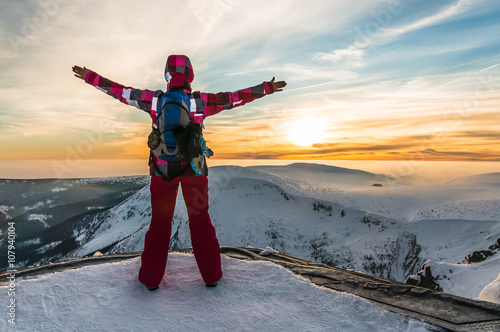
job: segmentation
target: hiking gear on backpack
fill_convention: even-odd
[[[202,135],[202,129],[200,124],[196,123],[190,123],[189,126],[182,130],[178,130],[175,134],[176,139],[178,140],[179,154],[184,156],[185,159],[190,163],[192,159],[204,154],[201,146],[202,139],[204,142]]]
[[[148,147],[152,150],[154,150],[158,148],[161,142],[161,134],[158,128],[155,128],[153,125],[152,130],[148,137],[148,144],[147,142]]]
[[[201,175],[206,174],[204,158],[213,155],[213,152],[208,148],[202,134],[202,126],[198,123],[190,123],[190,115],[189,113],[190,101],[186,93],[182,91],[168,91],[164,93],[159,93],[157,97],[153,98],[153,110],[157,112],[156,121],[148,138],[148,146],[151,150],[152,160],[158,173],[166,180],[170,180],[177,176],[184,175],[186,169],[177,171],[173,174],[165,174],[157,167],[154,156],[164,161],[173,162],[177,162],[185,160],[189,163],[196,174]]]
[[[152,132],[148,138],[148,145],[151,149],[154,155],[163,160],[176,162],[185,159],[179,150],[179,143],[176,137],[179,133],[183,132],[188,126],[190,121],[189,111],[190,107],[190,102],[186,93],[181,91],[167,91],[154,98],[152,106],[157,113],[156,121]]]

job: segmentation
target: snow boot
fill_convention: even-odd
[[[155,291],[155,290],[159,289],[159,286],[154,287],[146,286],[146,288],[150,291]],[[140,282],[140,277],[141,269],[139,271],[138,278]]]
[[[206,283],[206,285],[204,286],[211,288],[213,288],[217,286],[218,285],[218,281],[217,281],[213,283]]]

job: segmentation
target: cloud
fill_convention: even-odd
[[[246,150],[245,147],[240,147],[239,151],[229,152],[229,150],[217,154],[217,158],[228,159],[245,159],[249,158],[264,159],[338,159],[355,160],[360,159],[383,160],[392,160],[396,159],[403,160],[439,160],[443,161],[448,160],[469,160],[500,161],[500,151],[492,146],[492,148],[486,148],[478,147],[471,149],[470,147],[464,148],[451,146],[444,141],[440,142],[423,142],[411,136],[402,136],[389,139],[383,139],[375,140],[374,143],[365,143],[347,142],[316,144],[311,147],[299,147],[291,145],[275,147],[273,146],[263,146],[257,150]]]
[[[335,63],[342,62],[350,67],[355,67],[363,65],[362,61],[365,54],[365,50],[353,45],[352,45],[347,48],[341,49],[337,49],[327,53],[320,52],[314,55],[313,59]]]
[[[458,1],[444,8],[442,3],[433,5],[440,10],[416,20],[387,6],[395,1],[366,0],[362,6],[353,6],[351,1],[322,1],[313,6],[301,0],[283,2],[228,0],[213,1],[190,0],[186,2],[166,1],[160,7],[157,0],[133,1],[102,1],[72,2],[57,0],[7,2],[0,0],[4,8],[0,14],[0,132],[4,146],[20,140],[46,142],[48,152],[56,140],[75,142],[104,123],[115,124],[102,132],[105,138],[101,146],[110,156],[128,155],[127,146],[132,146],[131,153],[140,156],[142,143],[134,135],[144,135],[141,128],[149,126],[149,116],[132,107],[124,105],[72,76],[71,65],[84,65],[124,85],[155,90],[166,88],[162,73],[166,56],[171,53],[189,54],[197,74],[193,88],[212,92],[229,91],[254,85],[275,76],[289,83],[285,91],[208,119],[206,132],[223,153],[234,150],[233,141],[244,146],[257,142],[264,151],[254,152],[257,157],[278,158],[301,155],[319,158],[351,154],[348,150],[324,151],[324,155],[279,144],[286,141],[286,122],[294,118],[313,117],[329,124],[331,142],[347,137],[365,144],[372,139],[366,150],[353,150],[353,154],[374,153],[369,146],[393,146],[386,136],[425,135],[435,128],[445,128],[451,136],[456,129],[469,136],[455,139],[490,140],[486,137],[474,137],[473,133],[488,132],[495,121],[498,101],[498,61],[478,57],[459,65],[455,74],[442,73],[449,69],[440,55],[452,51],[470,51],[472,39],[460,40],[461,48],[450,47],[449,43],[417,48],[421,53],[411,55],[416,49],[409,46],[403,55],[413,59],[430,57],[424,65],[400,66],[397,58],[378,47],[438,24],[449,22],[467,10],[472,1]],[[475,87],[484,84],[475,109],[462,110],[466,98],[475,98]],[[485,23],[483,30],[493,37],[492,27]],[[484,71],[468,70],[473,66],[483,66]],[[426,66],[427,74],[414,74]],[[486,84],[474,80],[484,75]],[[9,37],[19,36],[14,45]],[[392,16],[382,17],[385,9]],[[366,31],[368,22],[374,27]]]
[[[354,36],[350,45],[343,48],[333,50],[329,52],[319,52],[314,55],[314,59],[335,63],[342,62],[357,67],[364,65],[365,50],[369,47],[384,45],[393,41],[405,34],[431,26],[445,21],[465,11],[472,2],[469,0],[460,0],[453,5],[444,8],[437,13],[397,27],[389,27],[393,22],[394,17],[400,15],[403,10],[404,4],[397,2],[388,2],[386,8],[379,11],[372,11],[370,20],[364,23],[364,27],[356,26],[353,29]]]
[[[388,38],[392,39],[408,33],[414,31],[427,27],[441,23],[457,15],[462,13],[467,10],[470,6],[474,4],[474,1],[468,0],[459,0],[454,4],[450,6],[444,8],[439,12],[433,15],[428,16],[414,22],[395,28],[383,29],[383,38]]]
[[[500,157],[496,154],[489,151],[487,152],[475,152],[459,150],[457,151],[439,151],[432,149],[428,149],[418,152],[423,155],[422,159],[428,159],[432,160],[433,158],[436,160],[455,160],[478,161],[500,161]],[[426,158],[425,155],[430,155],[430,158]]]
[[[500,133],[499,131],[489,130],[479,130],[477,131],[461,131],[453,133],[454,138],[455,137],[474,138],[483,138],[489,140],[496,141],[500,141]]]

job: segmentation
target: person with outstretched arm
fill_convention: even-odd
[[[222,276],[220,250],[215,230],[209,215],[208,182],[206,163],[201,173],[194,171],[188,160],[168,161],[159,158],[151,152],[149,161],[151,180],[150,186],[152,215],[149,229],[146,234],[138,280],[150,290],[157,290],[164,276],[167,259],[175,204],[179,183],[181,187],[188,213],[193,252],[202,278],[207,287],[215,287]],[[197,91],[192,92],[191,85],[194,78],[194,72],[189,58],[184,55],[170,55],[167,59],[164,75],[167,82],[167,91],[184,91],[189,98],[189,122],[202,125],[205,118],[216,114],[224,110],[242,106],[258,98],[280,91],[286,86],[286,82],[273,79],[255,86],[233,92],[208,93]],[[127,87],[112,81],[85,67],[74,66],[72,69],[76,77],[124,103],[138,108],[148,113],[155,125],[157,114],[157,99],[163,94],[162,90],[144,90]]]

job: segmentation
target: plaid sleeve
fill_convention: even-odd
[[[155,91],[135,89],[130,87],[126,87],[101,76],[94,72],[90,72],[85,79],[86,82],[116,99],[128,105],[134,106],[151,114],[151,104]]]
[[[201,104],[199,106],[203,107],[204,116],[207,117],[218,113],[225,110],[244,105],[267,94],[273,93],[272,85],[268,82],[265,82],[256,86],[232,92],[221,92],[216,94],[210,93],[199,93],[198,99]]]

